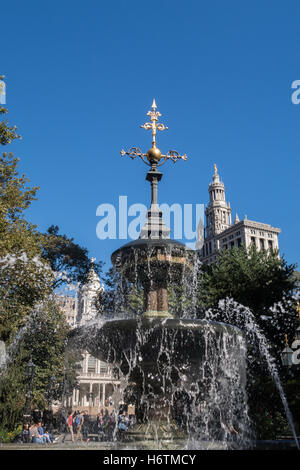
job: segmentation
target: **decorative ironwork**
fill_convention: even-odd
[[[131,159],[135,159],[136,157],[140,157],[147,165],[151,166],[150,163],[147,162],[144,157],[148,156],[146,155],[148,154],[143,154],[141,150],[137,147],[132,147],[127,151],[126,152],[123,148],[121,151],[121,156],[128,155]]]
[[[157,106],[154,98],[152,105],[152,110],[148,111],[147,115],[150,116],[150,121],[140,126],[146,130],[152,130],[152,147],[147,153],[143,153],[138,147],[132,147],[126,152],[123,148],[121,151],[121,156],[128,155],[132,160],[139,156],[143,161],[144,163],[153,168],[161,167],[166,161],[170,159],[175,163],[181,159],[185,161],[187,160],[187,154],[181,155],[177,151],[173,150],[169,150],[166,155],[161,154],[160,150],[156,146],[156,135],[157,131],[163,131],[169,128],[163,124],[158,122],[159,117],[162,116],[160,112],[156,110]]]

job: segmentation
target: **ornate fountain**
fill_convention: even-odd
[[[152,131],[152,147],[144,154],[137,146],[121,152],[121,156],[128,155],[133,159],[139,156],[150,168],[145,179],[151,183],[151,206],[147,213],[146,222],[141,231],[139,239],[126,244],[113,253],[111,259],[121,276],[130,283],[142,285],[144,295],[143,313],[133,318],[118,318],[103,320],[75,330],[73,337],[78,347],[83,348],[102,360],[113,364],[122,378],[124,397],[129,397],[135,404],[137,423],[128,436],[135,443],[153,448],[170,446],[182,448],[187,445],[200,446],[216,443],[222,448],[235,439],[241,447],[247,438],[248,422],[245,386],[245,341],[242,333],[239,329],[228,324],[197,319],[176,318],[171,314],[168,303],[168,290],[171,282],[179,286],[184,282],[189,282],[197,254],[181,243],[169,238],[170,230],[165,224],[158,204],[157,187],[162,175],[158,168],[168,161],[186,160],[187,156],[171,150],[164,156],[156,145],[156,133],[168,128],[157,121],[161,116],[153,100],[152,110],[148,112],[151,120],[140,127]],[[239,434],[237,439],[233,431],[237,426]]]

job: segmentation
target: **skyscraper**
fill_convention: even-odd
[[[224,183],[220,179],[216,165],[214,165],[213,181],[209,185],[209,203],[205,210],[206,222],[204,233],[203,245],[199,251],[200,260],[204,263],[209,264],[216,261],[217,254],[220,249],[229,249],[233,247],[243,245],[248,248],[251,244],[255,244],[258,250],[279,249],[278,240],[278,235],[281,231],[281,228],[276,228],[264,223],[248,220],[246,216],[241,221],[236,213],[233,225],[232,223],[230,202],[226,202],[225,189]]]

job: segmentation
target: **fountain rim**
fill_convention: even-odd
[[[245,336],[244,331],[237,326],[226,323],[213,320],[185,318],[170,318],[148,317],[139,316],[134,318],[116,318],[108,319],[103,323],[97,324],[92,320],[84,325],[76,327],[73,331],[75,335],[85,331],[106,328],[116,328],[117,326],[127,328],[145,328],[153,326],[155,328],[177,329],[179,331],[196,331],[205,327],[215,327],[216,329],[234,333],[243,337]]]
[[[183,249],[190,252],[195,252],[197,251],[188,247],[183,243],[176,240],[159,238],[160,239],[143,239],[139,238],[139,239],[134,240],[123,245],[116,250],[111,254],[111,260],[113,264],[117,256],[124,251],[127,251],[133,249],[144,250],[142,249],[163,248],[168,247],[175,248],[175,247]]]

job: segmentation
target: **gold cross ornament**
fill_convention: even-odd
[[[166,155],[163,155],[160,150],[156,146],[156,136],[157,130],[161,131],[169,129],[163,124],[158,122],[158,118],[162,115],[160,112],[156,110],[157,106],[154,98],[152,105],[152,110],[148,111],[147,115],[150,116],[150,121],[140,126],[142,128],[148,130],[152,129],[152,147],[147,153],[143,153],[138,147],[132,147],[127,151],[121,149],[121,156],[127,155],[133,159],[139,156],[147,165],[152,167],[153,169],[163,165],[169,158],[175,163],[180,159],[187,160],[187,154],[181,155],[175,150],[169,150]]]

